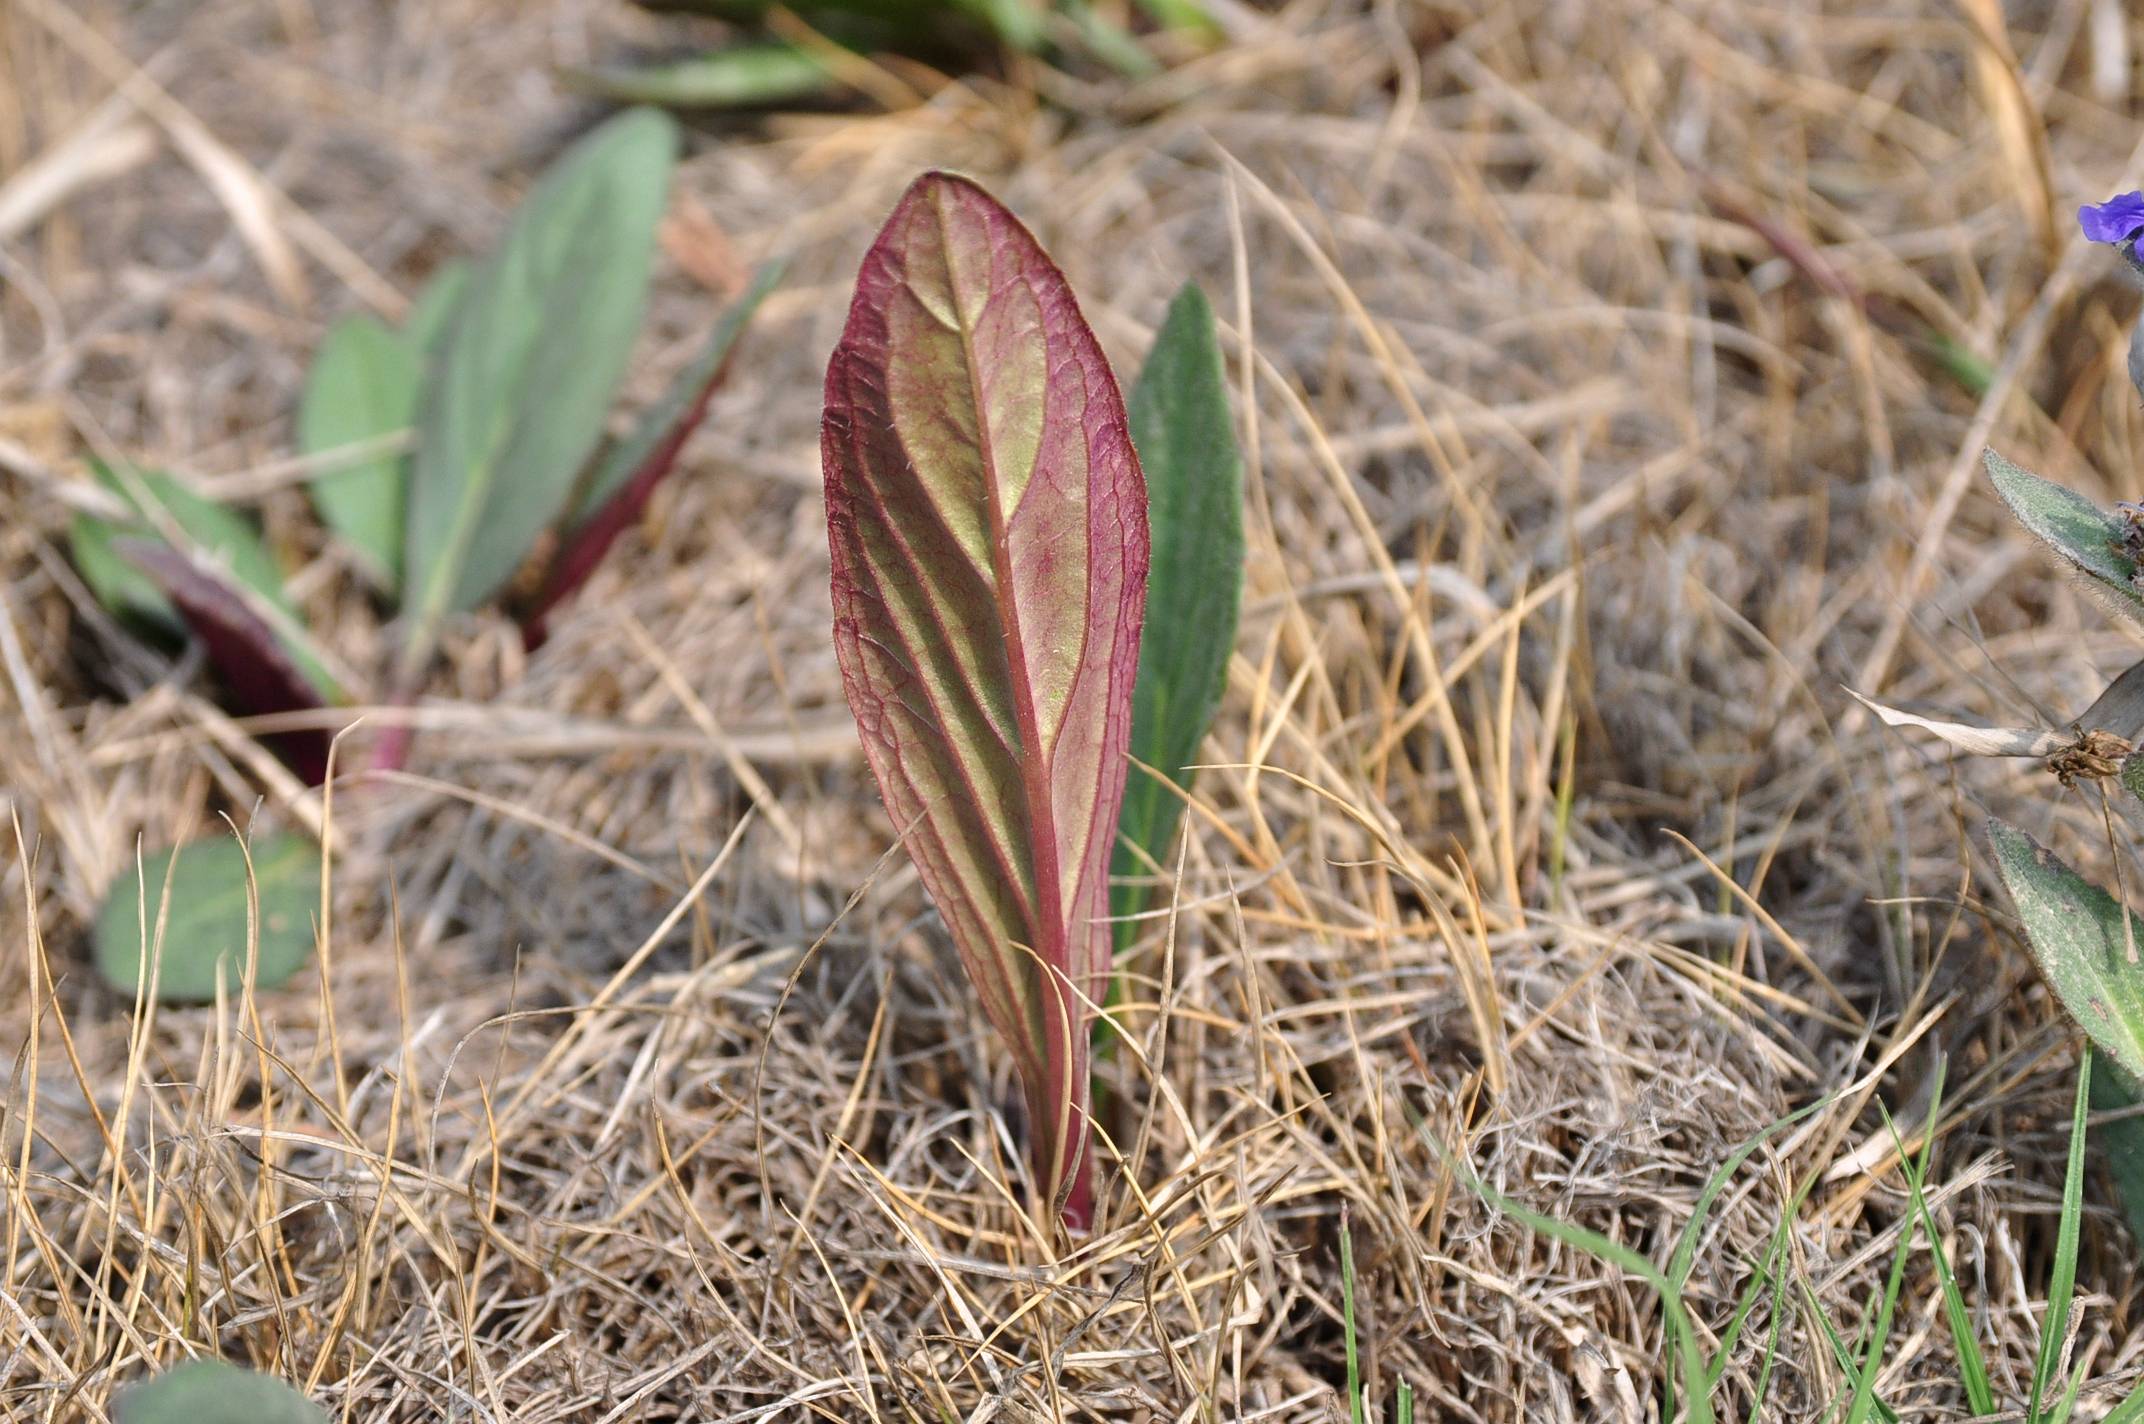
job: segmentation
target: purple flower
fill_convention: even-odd
[[[2114,196],[2103,204],[2081,206],[2078,213],[2080,225],[2088,240],[2097,243],[2124,243],[2144,232],[2144,192],[2134,191]]]

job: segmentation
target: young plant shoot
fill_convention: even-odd
[[[1094,1167],[1089,1124],[1089,1014],[1104,994],[1111,957],[1107,879],[1124,786],[1149,553],[1145,486],[1118,385],[1062,274],[1019,220],[973,182],[932,172],[909,188],[864,259],[846,326],[827,371],[822,439],[837,657],[865,751],[892,819],[950,933],[986,1016],[1012,1049],[1022,1081],[1039,1193],[1076,1230],[1092,1225]]]

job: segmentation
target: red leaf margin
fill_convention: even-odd
[[[986,1014],[1014,1051],[1024,1085],[1038,1181],[1071,1227],[1091,1225],[1093,1165],[1089,1125],[1089,1007],[1103,999],[1111,957],[1107,878],[1123,790],[1149,555],[1145,487],[1119,386],[1062,273],[1015,216],[971,180],[933,171],[910,186],[864,259],[844,333],[828,365],[822,443],[837,657],[868,761],[926,888],[948,926]],[[1032,423],[1033,459],[1016,488],[998,460],[1024,444]]]

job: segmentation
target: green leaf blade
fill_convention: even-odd
[[[541,179],[522,206],[500,250],[475,275],[439,351],[436,386],[425,399],[409,496],[404,607],[415,616],[414,655],[422,656],[441,617],[477,606],[503,586],[571,497],[576,477],[600,438],[610,403],[644,316],[657,222],[664,208],[678,144],[676,125],[657,111],[637,108],[618,115],[575,144]]]
[[[283,591],[282,571],[250,520],[236,511],[200,495],[169,473],[150,470],[119,470],[95,460],[91,464],[98,481],[134,511],[134,519],[118,521],[78,515],[70,529],[70,553],[93,596],[116,615],[142,622],[174,634],[183,631],[183,619],[157,585],[117,549],[127,539],[164,539],[161,525],[174,528],[189,544],[188,552],[204,558],[286,613],[292,610]],[[155,506],[160,518],[153,523],[143,511],[144,497]]]
[[[420,357],[410,341],[367,315],[347,317],[331,328],[314,358],[296,420],[300,449],[307,457],[330,457],[345,447],[378,442],[413,425],[422,371]],[[354,463],[345,463],[314,477],[307,488],[322,521],[348,544],[368,579],[387,594],[398,590],[402,574],[407,462],[401,451],[384,451]]]
[[[193,1360],[125,1388],[118,1397],[115,1408],[117,1424],[327,1424],[327,1413],[283,1381],[212,1358]]]
[[[683,60],[651,65],[591,67],[572,71],[568,79],[578,90],[616,101],[687,108],[756,108],[811,97],[833,88],[836,79],[817,54],[799,45],[779,40],[740,43]]]
[[[1213,314],[1202,292],[1189,283],[1174,298],[1128,402],[1132,433],[1147,477],[1152,554],[1147,609],[1134,697],[1131,755],[1188,791],[1198,748],[1221,702],[1240,607],[1244,568],[1243,477]],[[1165,865],[1184,807],[1175,789],[1135,767],[1127,784],[1113,868],[1112,910],[1119,952],[1137,936],[1137,914],[1150,899],[1148,863]]]
[[[2144,1077],[2144,957],[2144,924],[2100,888],[2089,883],[2027,834],[1999,820],[1990,819],[1989,832],[1998,871],[2018,911],[2035,958],[2057,998],[2095,1044],[2133,1077]]]
[[[248,850],[235,837],[219,836],[144,856],[139,876],[131,866],[117,878],[99,915],[94,936],[96,966],[101,976],[118,991],[131,995],[140,989],[151,948],[158,954],[153,969],[157,998],[170,1003],[211,1002],[219,992],[236,993],[247,961],[250,926]],[[297,973],[312,956],[321,885],[319,848],[304,837],[278,834],[255,843],[250,858],[251,890],[258,898],[256,989],[273,989]],[[171,894],[161,945],[156,931],[168,879]]]
[[[1087,1004],[1102,1000],[1110,957],[1107,874],[1123,786],[1149,552],[1144,485],[1116,381],[1063,276],[1019,220],[975,184],[943,174],[925,174],[902,199],[864,260],[845,331],[828,368],[822,437],[838,661],[863,744],[893,820],[952,935],[987,1016],[1016,1054],[1027,1095],[1031,1144],[1042,1189],[1078,1225],[1089,1209]]]
[[[2022,524],[2072,566],[2090,577],[2096,585],[2114,596],[2111,600],[2120,612],[2144,619],[2144,591],[2135,582],[2140,565],[2124,551],[2129,523],[2106,512],[2072,490],[2026,471],[1991,449],[1984,452],[1984,465],[2000,496]]]

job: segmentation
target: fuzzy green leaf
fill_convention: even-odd
[[[1201,290],[1188,283],[1173,301],[1130,397],[1128,418],[1146,477],[1152,552],[1147,606],[1134,699],[1131,757],[1188,790],[1198,748],[1219,706],[1234,641],[1243,581],[1242,474],[1213,314]],[[1124,918],[1138,913],[1151,898],[1149,862],[1166,866],[1184,803],[1164,781],[1136,767],[1130,774],[1118,827],[1112,905],[1119,951],[1136,938],[1139,925]]]
[[[2144,591],[2134,583],[2140,566],[2125,550],[2131,532],[2127,521],[2102,510],[2078,493],[2024,470],[1991,449],[1984,453],[1984,465],[1999,494],[2022,524],[2072,566],[2091,577],[2100,586],[2115,595],[2114,604],[2128,615],[2144,618]]]
[[[2026,833],[1992,818],[1988,827],[1997,869],[2018,911],[2034,956],[2057,998],[2093,1042],[2133,1078],[2144,1078],[2144,922],[2129,914],[2099,887],[2092,885]]]
[[[427,655],[440,618],[478,605],[504,585],[571,498],[576,477],[594,448],[644,315],[656,224],[662,215],[678,142],[675,124],[655,110],[637,109],[618,115],[578,142],[543,176],[520,209],[501,248],[474,276],[443,344],[421,418],[408,505],[404,607],[414,617],[411,662]]]
[[[378,441],[412,425],[421,378],[421,362],[410,341],[367,315],[354,315],[332,326],[315,356],[298,413],[297,427],[300,450],[309,457],[327,456],[346,446]],[[385,593],[399,588],[403,550],[407,460],[402,451],[383,451],[356,463],[344,464],[312,478],[308,490],[322,520],[348,543],[369,579]]]
[[[131,864],[114,882],[95,928],[95,955],[98,971],[114,988],[131,995],[139,986],[150,949],[158,946],[157,925],[169,876],[169,903],[155,975],[156,996],[166,1002],[203,1002],[215,999],[220,981],[227,993],[236,993],[248,958],[249,908],[248,862],[245,847],[229,835],[219,835],[145,856],[138,875]],[[284,833],[252,844],[251,869],[258,900],[256,988],[271,989],[287,980],[311,958],[320,891],[320,853],[313,841]]]
[[[196,494],[168,472],[132,471],[132,481],[99,460],[91,463],[98,482],[138,512],[143,508],[135,493],[135,481],[193,546],[187,551],[199,555],[280,608],[290,609],[282,591],[282,573],[252,524],[243,514]],[[113,614],[147,623],[173,635],[183,631],[183,620],[153,580],[117,551],[115,544],[126,539],[163,539],[160,530],[146,519],[113,522],[82,513],[74,519],[70,532],[70,548],[76,567],[91,592]]]
[[[1062,275],[1018,219],[972,182],[930,173],[910,187],[865,258],[843,336],[828,366],[822,437],[837,657],[869,762],[922,879],[949,928],[987,1016],[1015,1052],[1025,1088],[1038,1181],[1075,1225],[1088,1220],[1093,1153],[1088,1148],[1088,1004],[1102,1000],[1110,957],[1107,873],[1124,782],[1148,552],[1145,490],[1117,384]]]
[[[283,1381],[215,1359],[197,1359],[125,1388],[116,1401],[116,1424],[327,1424],[328,1414]]]
[[[826,92],[835,82],[823,61],[813,51],[786,41],[773,40],[738,44],[679,61],[648,65],[591,67],[573,71],[567,76],[576,89],[615,101],[665,105],[682,108],[753,108],[792,101]]]

